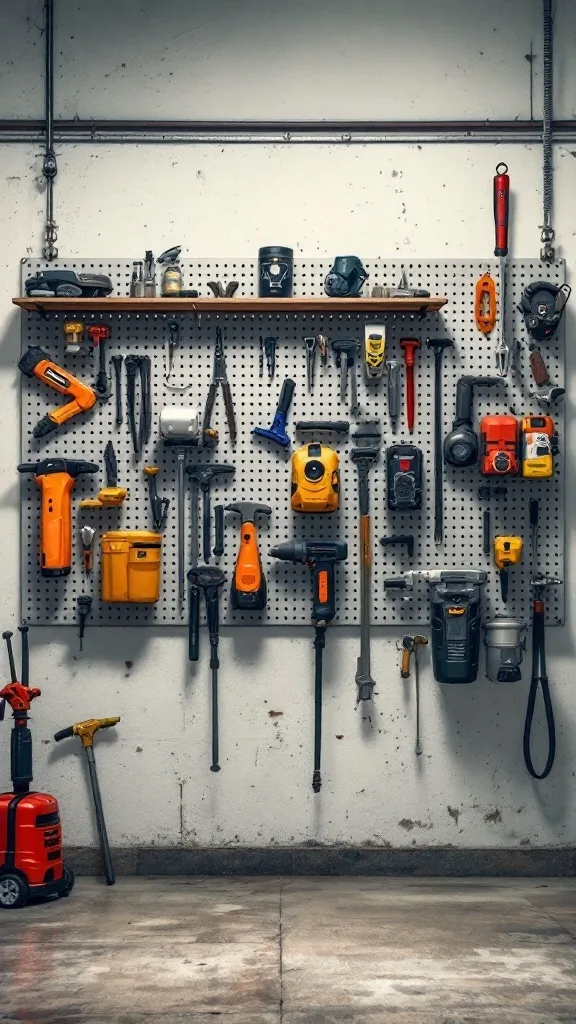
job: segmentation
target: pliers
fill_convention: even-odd
[[[203,417],[203,434],[210,429],[210,424],[215,402],[218,385],[221,385],[231,443],[235,445],[237,434],[235,415],[231,390],[227,375],[222,332],[221,328],[217,326],[212,380],[210,385]]]

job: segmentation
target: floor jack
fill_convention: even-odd
[[[21,683],[17,679],[11,640],[13,634],[9,630],[1,634],[7,645],[11,682],[0,690],[0,722],[4,717],[6,703],[12,708],[14,723],[11,738],[11,778],[14,792],[0,794],[0,909],[15,909],[36,898],[67,897],[74,886],[74,874],[64,866],[62,858],[62,836],[58,804],[52,795],[29,791],[32,780],[32,739],[28,724],[28,714],[32,700],[42,695],[39,689],[29,687],[29,663],[28,626],[21,626],[22,654]]]

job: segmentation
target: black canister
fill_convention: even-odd
[[[280,246],[268,246],[259,249],[259,296],[267,298],[291,298],[293,293],[293,249]]]

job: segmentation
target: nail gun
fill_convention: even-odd
[[[46,352],[38,346],[30,346],[20,359],[18,366],[21,372],[29,378],[35,377],[59,393],[70,397],[66,403],[51,411],[38,422],[33,431],[33,436],[37,438],[45,436],[55,430],[62,424],[80,413],[89,411],[99,398],[104,398],[95,387],[83,382],[51,360]]]

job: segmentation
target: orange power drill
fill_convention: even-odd
[[[41,490],[40,549],[41,576],[50,578],[65,576],[70,573],[72,560],[72,492],[77,476],[86,473],[96,473],[99,469],[98,465],[87,461],[50,458],[36,463],[26,463],[18,465],[18,473],[35,473],[35,480]]]
[[[44,350],[37,346],[30,346],[20,359],[18,366],[21,372],[30,378],[35,377],[61,394],[69,396],[69,401],[46,415],[38,422],[33,431],[33,436],[37,438],[42,437],[57,429],[60,425],[81,412],[86,412],[94,406],[99,396],[96,389],[86,384],[52,361]]]

